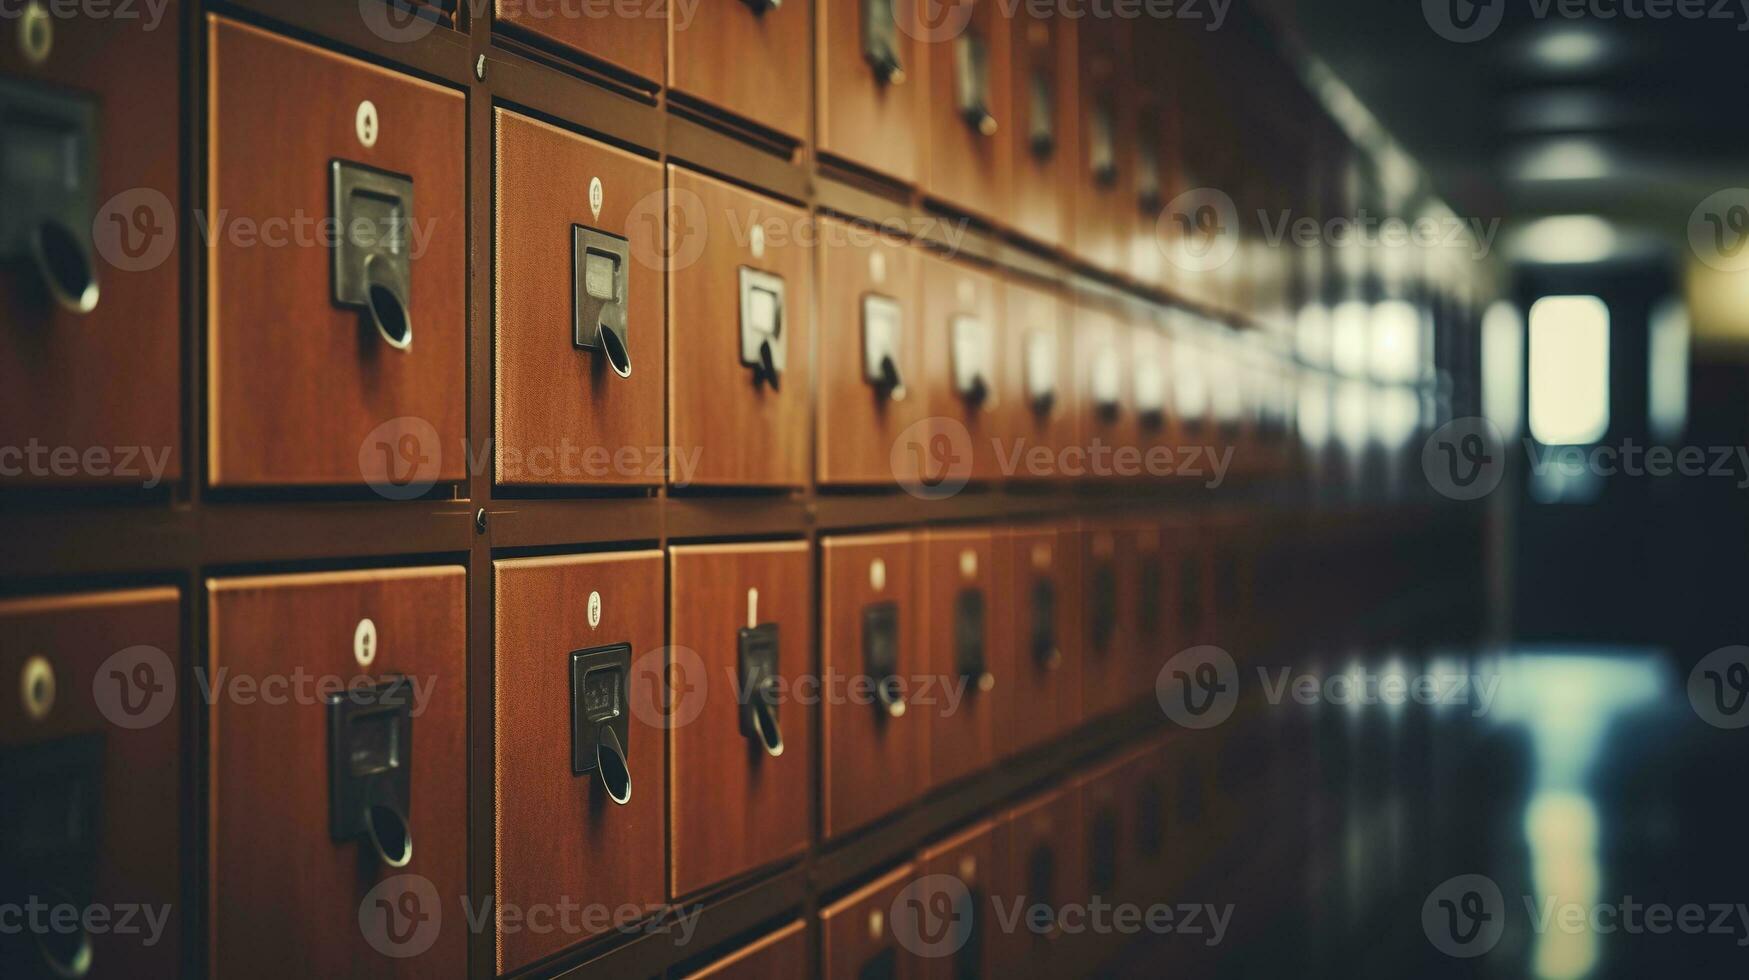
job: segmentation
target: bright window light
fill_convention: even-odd
[[[1662,442],[1673,442],[1682,435],[1687,419],[1690,333],[1689,319],[1686,307],[1678,298],[1671,297],[1658,304],[1652,311],[1649,335],[1649,427],[1653,437]]]
[[[1596,296],[1549,296],[1536,301],[1529,314],[1529,419],[1532,436],[1545,445],[1587,445],[1598,441],[1609,428],[1609,310]]]
[[[1421,327],[1419,311],[1412,304],[1401,300],[1388,300],[1373,307],[1370,323],[1371,337],[1369,356],[1371,373],[1374,378],[1384,382],[1406,383],[1414,381],[1421,371],[1420,351]]]
[[[1521,429],[1523,407],[1524,323],[1518,307],[1502,299],[1489,307],[1482,320],[1482,380],[1484,413],[1508,440],[1516,437]]]

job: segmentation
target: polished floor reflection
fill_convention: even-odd
[[[1437,704],[1381,699],[1268,704],[1253,723],[1273,728],[1276,748],[1307,763],[1303,772],[1274,772],[1261,819],[1249,822],[1233,871],[1201,886],[1236,904],[1234,938],[1216,951],[1165,942],[1116,971],[1123,974],[1237,977],[1458,977],[1593,980],[1603,978],[1744,976],[1749,967],[1749,855],[1743,845],[1745,782],[1749,777],[1749,728],[1731,731],[1708,723],[1690,702],[1687,670],[1657,650],[1541,647],[1490,652],[1446,651],[1417,657],[1401,651],[1347,658],[1340,671],[1378,683],[1394,678],[1444,692]],[[1241,871],[1247,857],[1267,867]]]

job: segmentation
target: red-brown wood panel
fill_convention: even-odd
[[[1007,428],[1003,414],[1016,398],[1007,367],[999,285],[994,276],[978,268],[925,254],[923,258],[924,338],[927,404],[934,423],[928,442],[913,441],[925,486],[963,480],[994,481],[1004,477],[997,445]],[[982,383],[982,398],[970,396],[960,382],[973,376]],[[982,333],[984,343],[961,346],[964,339]]]
[[[928,712],[908,707],[896,717],[876,700],[871,689],[878,680],[865,665],[864,620],[869,606],[893,603],[898,614],[896,676],[907,694],[914,693],[918,678],[925,673],[923,653],[916,644],[915,539],[908,533],[831,537],[822,542],[821,641],[823,700],[822,834],[833,838],[874,821],[911,802],[928,782]]]
[[[812,834],[811,807],[805,804],[814,797],[813,717],[816,707],[803,679],[813,673],[812,566],[807,542],[682,546],[671,550],[671,656],[669,689],[675,698],[670,733],[671,896],[680,897],[805,851]],[[757,737],[742,732],[740,706],[747,693],[740,688],[740,631],[769,625],[776,626],[779,646],[775,693],[781,748],[775,757]]]
[[[900,901],[917,900],[911,909],[899,912],[912,922],[921,919],[920,939],[928,944],[920,954],[918,975],[933,980],[950,980],[961,977],[997,977],[994,967],[1002,921],[991,898],[994,884],[999,879],[996,824],[986,819],[944,840],[923,848],[916,862],[919,883],[928,882]],[[945,893],[966,903],[970,908],[943,907],[937,898],[932,905],[930,898]],[[930,894],[915,894],[927,889]]]
[[[798,920],[734,952],[688,976],[688,980],[804,980],[810,973],[807,961],[806,923]]]
[[[998,723],[999,753],[1004,756],[1036,747],[1075,727],[1081,719],[1082,617],[1080,540],[1072,526],[1044,524],[1017,527],[999,539],[998,589],[1008,612],[1013,664]],[[1041,610],[1049,610],[1049,621],[1039,621]]]
[[[1137,612],[1137,581],[1134,538],[1121,520],[1084,520],[1081,532],[1081,565],[1083,604],[1082,711],[1089,718],[1110,711],[1134,698],[1142,688],[1153,691],[1153,674],[1144,675],[1137,665],[1135,627]]]
[[[798,140],[806,138],[812,112],[811,22],[814,4],[811,0],[738,0],[728,3],[676,2],[669,22],[669,87]]]
[[[151,915],[136,922],[137,932],[106,931],[89,936],[92,979],[175,975],[180,967],[183,920],[180,896],[180,710],[176,702],[181,659],[179,591],[167,587],[10,599],[0,603],[0,677],[19,683],[0,704],[0,771],[7,773],[0,806],[8,814],[9,843],[31,841],[44,848],[47,828],[22,826],[26,814],[79,813],[81,804],[57,811],[60,801],[84,800],[94,810],[90,876],[77,875],[67,860],[42,868],[46,880],[8,882],[8,895],[16,887],[50,901],[90,902],[98,907],[143,906]],[[0,935],[0,969],[28,976],[50,976],[30,934]],[[95,800],[80,789],[82,770],[94,776]],[[89,770],[73,768],[75,758],[90,762]],[[74,944],[49,942],[47,948],[67,949]],[[70,967],[70,956],[54,961]]]
[[[997,723],[1014,672],[1012,644],[1004,643],[995,625],[1000,617],[1000,600],[995,590],[997,570],[993,532],[988,528],[924,531],[920,536],[919,639],[929,680],[928,703],[919,698],[912,709],[929,715],[930,787],[943,786],[987,768],[994,760]],[[958,662],[962,628],[982,647],[983,668]],[[965,624],[960,623],[962,601],[967,605]]]
[[[926,110],[922,43],[894,20],[887,38],[900,73],[887,78],[877,71],[865,49],[868,34],[864,25],[865,0],[819,0],[817,7],[817,140],[820,153],[906,183],[916,181],[921,163]],[[894,12],[908,9],[905,3],[893,3]]]
[[[932,29],[924,33],[923,52],[927,63],[928,113],[927,165],[923,187],[930,196],[956,208],[991,219],[1000,216],[1008,203],[1014,133],[1011,84],[1011,27],[1002,0],[945,0],[931,18]]]
[[[1120,460],[1132,460],[1137,430],[1133,398],[1134,374],[1129,352],[1129,332],[1121,315],[1100,305],[1081,303],[1073,309],[1074,335],[1073,348],[1079,413],[1078,442],[1086,460],[1082,479],[1111,480],[1118,477]]]
[[[920,251],[869,226],[818,217],[821,303],[820,381],[816,404],[816,458],[820,483],[888,486],[916,479],[916,460],[900,445],[903,435],[928,416],[924,388],[923,314],[920,290]],[[898,306],[897,342],[874,355],[872,366],[866,349],[871,328],[881,338],[888,330],[890,303]],[[885,355],[890,355],[898,385],[870,383],[870,367],[879,375]]]
[[[1074,182],[1070,246],[1076,255],[1094,266],[1115,273],[1127,272],[1129,239],[1134,222],[1134,83],[1130,62],[1132,20],[1116,18],[1086,18],[1077,25],[1078,55],[1079,145]]]
[[[678,243],[669,267],[669,426],[672,452],[696,463],[693,481],[701,485],[787,486],[804,484],[812,468],[809,460],[812,371],[813,262],[804,243],[810,240],[807,212],[703,175],[669,166],[670,221],[686,221],[686,231],[671,232]],[[779,340],[784,345],[783,368],[776,386],[744,362],[741,324],[742,278],[745,271],[774,275],[783,282],[784,299]]]
[[[452,922],[467,887],[466,572],[460,566],[318,573],[209,580],[210,676],[218,694],[210,710],[207,746],[210,777],[210,960],[214,976],[464,976],[468,934]],[[403,758],[410,763],[407,827],[411,840],[410,861],[402,868],[386,867],[363,840],[334,841],[330,828],[330,708],[320,693],[345,689],[361,705],[375,704],[364,694],[393,676],[412,682],[412,742]]]
[[[1073,195],[1070,191],[1077,169],[1080,118],[1078,110],[1076,21],[1030,4],[1018,4],[1011,21],[1013,56],[1010,86],[1013,125],[1011,187],[1007,220],[1018,233],[1049,246],[1061,245],[1068,234]]]
[[[90,224],[65,229],[83,244],[79,296],[62,290],[76,307],[90,297],[81,284],[95,277],[97,305],[82,313],[57,301],[37,266],[11,262],[0,274],[0,341],[8,351],[0,366],[0,485],[89,484],[153,486],[181,475],[181,252],[183,240],[178,144],[181,2],[158,3],[156,30],[141,30],[141,20],[97,16],[48,18],[50,50],[40,63],[27,58],[20,42],[23,4],[12,10],[0,36],[0,84],[89,105],[95,114],[96,137]]]
[[[665,896],[665,735],[664,560],[659,550],[503,560],[495,562],[495,696],[497,897],[502,906],[525,909],[569,903],[617,910],[628,905],[652,908]],[[615,804],[595,772],[573,774],[571,654],[629,643],[630,667],[625,689],[629,717],[624,747],[631,791],[626,805]],[[497,950],[499,972],[517,969],[583,940],[604,928],[601,916],[577,919],[577,929],[542,932],[500,925]]]
[[[1023,913],[1013,931],[998,931],[992,936],[995,976],[1048,977],[1081,974],[1086,964],[1077,957],[1072,938],[1058,926],[1060,913],[1064,906],[1088,901],[1079,795],[1072,785],[1060,785],[1035,794],[1005,811],[999,819],[996,837],[997,877],[992,889],[992,901]],[[1035,911],[1034,906],[1043,906],[1048,914]]]
[[[908,862],[833,903],[820,911],[821,957],[824,976],[833,978],[867,976],[909,980],[918,976],[919,961],[894,934],[895,905],[916,877],[916,868]]]
[[[209,251],[209,478],[221,486],[370,484],[391,495],[411,486],[464,477],[466,288],[465,101],[459,92],[214,16],[210,21],[211,150],[208,213],[227,222]],[[401,229],[411,262],[406,294],[411,343],[404,350],[391,346],[358,310],[334,303],[333,238],[331,163],[340,160],[413,179],[413,204]]]
[[[1075,478],[1084,461],[1074,454],[1077,424],[1082,411],[1076,373],[1074,344],[1063,303],[1057,293],[1012,280],[1004,286],[1003,355],[1008,390],[1014,394],[999,411],[1003,442],[998,459],[1013,459],[1012,479],[1055,481]]]
[[[664,76],[667,24],[670,14],[670,0],[616,0],[615,4],[565,3],[537,3],[526,0],[495,0],[495,25],[516,34],[546,42],[657,84]]]
[[[519,485],[660,484],[665,476],[664,404],[666,331],[662,217],[665,212],[663,172],[657,163],[515,113],[497,110],[495,280],[497,291],[495,334],[496,477],[499,483]],[[573,228],[578,227],[625,239],[624,305],[629,376],[617,374],[602,352],[575,346],[576,297]]]

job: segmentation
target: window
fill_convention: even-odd
[[[1674,442],[1682,435],[1687,418],[1690,330],[1687,309],[1679,299],[1671,297],[1653,308],[1649,327],[1648,376],[1648,421],[1652,437],[1661,442]]]
[[[1549,296],[1536,301],[1529,314],[1529,419],[1531,434],[1544,445],[1589,445],[1605,435],[1609,422],[1609,310],[1596,296]]]

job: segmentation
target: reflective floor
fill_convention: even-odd
[[[1216,950],[1165,944],[1119,970],[1131,975],[1530,978],[1713,977],[1749,975],[1749,847],[1745,846],[1749,729],[1729,730],[1702,718],[1711,697],[1738,708],[1749,690],[1749,669],[1698,678],[1691,702],[1688,672],[1654,650],[1526,648],[1498,654],[1358,659],[1344,669],[1357,676],[1429,678],[1444,703],[1318,703],[1271,706],[1264,714],[1285,713],[1284,740],[1310,739],[1309,772],[1277,773],[1268,813],[1244,834],[1264,868],[1210,885],[1235,905],[1233,938]]]

